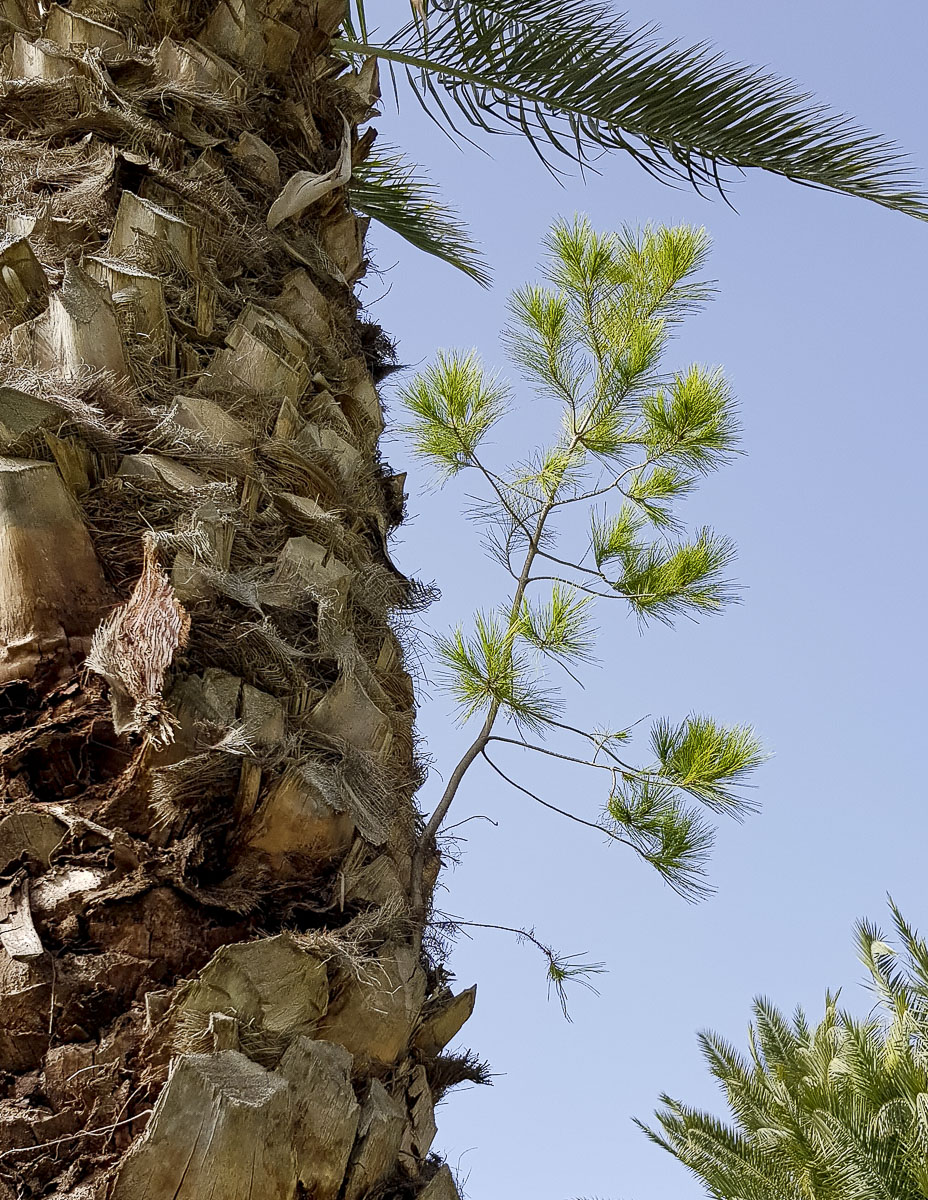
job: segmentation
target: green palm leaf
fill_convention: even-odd
[[[355,168],[349,187],[350,203],[358,211],[385,225],[416,247],[453,265],[487,288],[493,280],[489,267],[474,243],[466,226],[459,220],[455,211],[438,200],[438,187],[417,173],[419,168],[393,149],[380,153]]]
[[[428,27],[414,20],[379,46],[349,38],[334,42],[342,50],[381,58],[404,67],[417,96],[440,124],[455,128],[455,110],[470,126],[489,132],[523,133],[551,169],[559,154],[587,164],[603,149],[623,149],[656,176],[722,187],[721,167],[760,168],[813,186],[856,195],[921,218],[928,218],[928,198],[917,186],[896,144],[862,130],[854,121],[819,104],[789,81],[729,62],[705,44],[689,47],[660,41],[654,27],[635,30],[596,0],[479,0],[469,3],[451,0],[430,12]]]
[[[813,1029],[799,1010],[791,1025],[769,1001],[757,999],[749,1032],[750,1060],[714,1033],[702,1034],[699,1042],[712,1073],[721,1084],[732,1116],[731,1124],[664,1095],[656,1115],[658,1131],[637,1122],[651,1139],[678,1158],[717,1200],[925,1200],[928,1195],[928,1143],[925,1124],[928,1111],[928,1071],[922,1051],[928,1031],[928,1015],[918,1001],[928,962],[928,945],[891,904],[899,945],[894,949],[869,921],[858,926],[859,948],[877,994],[877,1005],[862,1022],[837,1007],[837,995],[826,994],[824,1019]],[[887,974],[886,961],[893,962],[891,979]]]

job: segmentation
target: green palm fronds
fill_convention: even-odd
[[[700,1035],[702,1053],[723,1090],[733,1118],[731,1125],[664,1095],[657,1116],[659,1131],[638,1123],[645,1133],[689,1168],[716,1200],[924,1200],[928,1195],[928,945],[891,904],[898,949],[890,945],[876,927],[863,921],[857,928],[858,946],[879,1003],[867,1019],[859,1020],[839,1008],[836,995],[826,995],[824,1018],[812,1029],[800,1009],[790,1021],[765,999],[756,1000],[747,1058],[712,1033]]]
[[[430,7],[427,23],[416,18],[380,44],[355,36],[335,40],[335,47],[352,54],[376,56],[403,69],[418,99],[439,123],[452,130],[463,124],[481,132],[522,134],[552,170],[560,157],[588,164],[603,150],[624,150],[657,177],[722,188],[725,167],[763,169],[809,185],[858,196],[920,218],[928,217],[928,197],[917,185],[897,146],[823,105],[792,83],[751,67],[731,63],[705,43],[690,47],[662,40],[654,26],[635,30],[599,0],[448,0]]]
[[[416,165],[408,162],[400,153],[391,150],[379,153],[355,168],[349,187],[350,201],[356,210],[381,223],[418,248],[453,265],[487,288],[492,278],[488,265],[455,211],[438,200],[438,187],[423,176]]]

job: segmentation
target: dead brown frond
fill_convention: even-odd
[[[482,1059],[472,1050],[441,1054],[424,1062],[430,1089],[434,1102],[439,1103],[450,1090],[464,1083],[482,1086],[492,1085],[493,1076],[489,1063]]]
[[[182,489],[154,473],[150,476],[125,474],[108,476],[80,498],[89,531],[109,579],[119,593],[125,594],[129,583],[138,576],[142,568],[144,538],[149,537],[164,551],[182,549],[194,550],[205,544],[198,532],[207,518],[214,522],[233,522],[240,514],[235,487],[229,484],[206,482]]]
[[[322,795],[327,804],[336,812],[348,811],[362,836],[373,846],[383,845],[387,838],[397,806],[396,784],[380,759],[341,739],[319,733],[308,724],[293,722],[288,742],[282,749],[285,762]]]
[[[377,322],[369,320],[360,320],[357,326],[357,332],[364,360],[375,382],[378,383],[390,374],[399,369],[397,350],[397,345]]]
[[[195,620],[191,630],[190,655],[196,661],[231,671],[258,688],[287,699],[311,689],[312,672],[309,665],[313,644],[302,647],[283,637],[272,618],[266,617],[260,620],[242,619],[242,613],[219,602],[195,611]]]
[[[361,913],[339,928],[324,928],[294,935],[297,942],[346,979],[350,979],[369,986],[383,985],[386,978],[384,966],[377,954],[379,948],[407,939],[411,931],[411,919],[408,907],[397,898]]]
[[[192,818],[208,812],[214,817],[223,814],[231,821],[232,803],[237,788],[242,758],[246,751],[233,737],[228,745],[229,739],[222,739],[216,744],[191,755],[178,762],[154,767],[151,772],[151,803],[157,824],[171,837],[177,837],[187,828]]]
[[[186,644],[190,626],[189,615],[177,599],[169,579],[157,562],[154,544],[149,540],[145,544],[142,573],[131,597],[105,618],[94,634],[85,667],[106,679],[109,686],[116,732],[138,732],[155,747],[171,744],[174,737],[174,722],[165,706],[162,694],[166,672],[173,662],[177,650]]]
[[[115,149],[98,139],[82,139],[75,144],[50,147],[43,139],[20,139],[0,138],[0,202],[5,208],[22,213],[37,214],[53,197],[55,216],[60,220],[64,218],[87,230],[105,229],[109,226],[112,212],[109,186],[112,181],[115,163]]]
[[[269,488],[276,491],[312,497],[328,508],[336,508],[344,505],[347,498],[339,485],[338,474],[329,455],[322,451],[276,439],[268,439],[256,448],[256,464],[265,473]]]
[[[211,1026],[211,1014],[183,1008],[173,1015],[170,1042],[173,1053],[196,1054],[211,1053],[214,1049],[214,1036]],[[237,1019],[238,1040],[242,1050],[248,1057],[269,1069],[274,1069],[293,1037],[287,1033],[270,1029],[253,1021]]]
[[[92,445],[109,450],[126,445],[134,439],[136,431],[148,425],[148,416],[130,382],[109,372],[83,367],[77,374],[65,379],[58,373],[14,362],[8,357],[0,357],[0,385],[38,397],[61,410],[61,425],[55,430],[61,437],[72,431],[79,433]]]

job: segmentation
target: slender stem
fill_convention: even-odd
[[[606,834],[608,838],[628,847],[645,861],[657,867],[654,856],[646,852],[642,847],[603,826],[589,822],[551,804],[510,778],[493,763],[484,752],[483,756],[496,773],[514,788],[543,806],[573,821]],[[685,899],[691,899],[685,888],[665,872],[661,871],[664,880],[673,891]]]
[[[497,496],[501,505],[516,526],[521,529],[531,544],[532,535],[528,526],[522,518],[509,504],[500,486],[498,486],[497,477],[477,458],[476,454],[471,454],[471,460],[475,468],[487,479]],[[506,540],[506,565],[509,573],[515,577],[511,564],[511,550],[512,534],[508,534]],[[510,486],[500,479],[500,481],[505,488]]]
[[[665,593],[630,592],[620,590],[616,587],[609,593],[603,593],[579,583],[556,576],[536,575],[529,579],[529,583],[548,581],[559,583],[577,589],[601,599],[623,599],[630,603],[651,600],[658,600],[667,598]],[[686,597],[688,593],[685,589],[672,594],[675,597]],[[604,582],[609,583],[608,579],[603,575]]]
[[[610,483],[583,493],[579,493],[559,503],[565,504],[595,499],[610,492],[621,486],[621,482],[630,474],[643,471],[657,463],[679,443],[680,439],[673,446],[664,448],[658,453],[650,456],[639,463],[631,465],[619,473]]]
[[[596,577],[604,582],[608,582],[605,575],[599,570],[586,567],[580,564],[565,560],[553,555],[546,551],[539,550],[539,556],[549,561],[576,571]]]
[[[611,739],[604,735],[597,735],[570,725],[549,717],[546,723],[552,726],[585,739],[597,747],[597,753],[602,752],[607,754],[624,770],[632,773],[641,771],[622,760],[608,747],[608,743]],[[636,724],[640,723],[647,718],[642,718]]]
[[[604,593],[578,582],[551,575],[532,575],[528,582],[532,583],[545,581],[559,583],[599,598],[608,600],[617,599],[627,599],[626,594],[615,591],[610,593]]]
[[[568,978],[597,995],[598,991],[586,976],[604,973],[606,964],[600,962],[580,964],[575,967],[569,967],[569,960],[562,957],[539,939],[533,930],[494,923],[467,921],[448,914],[440,914],[453,931],[462,928],[475,928],[493,930],[511,933],[535,946],[545,957],[549,964],[549,982],[555,986],[564,1017],[570,1021],[564,985]]]
[[[521,740],[508,738],[494,734],[487,740],[510,745],[529,750],[564,761],[609,772],[614,776],[623,771],[628,773],[626,768],[622,765],[610,766],[606,764],[584,759]]]
[[[530,931],[520,927],[512,927],[495,923],[486,923],[464,920],[448,914],[443,914],[446,921],[453,927],[488,929],[511,933],[524,938],[533,944],[545,954],[552,961],[554,956],[551,951]]]
[[[520,516],[510,506],[506,497],[497,482],[497,476],[492,472],[472,453],[471,460],[474,467],[487,479],[497,496],[502,506],[515,523],[521,527],[527,536],[530,536],[530,531]],[[506,486],[504,481],[500,481]]]
[[[538,948],[554,966],[559,964],[559,957],[553,950],[539,939],[532,930],[495,923],[470,921],[459,918],[452,915],[444,913],[440,915],[454,928],[476,928],[508,932],[524,939]],[[603,963],[591,963],[583,966],[582,973],[598,974],[606,972]],[[587,981],[577,977],[575,981],[595,992],[597,990]]]
[[[478,736],[465,752],[452,772],[442,796],[419,838],[413,858],[411,877],[411,901],[414,912],[419,913],[424,908],[423,880],[425,853],[452,803],[467,770],[481,753],[492,730],[498,710],[498,702],[493,702]]]
[[[585,690],[585,686],[582,681],[567,665],[563,659],[547,651],[543,651],[552,663],[565,672],[568,676],[581,690]]]
[[[622,838],[604,826],[581,818],[546,801],[505,774],[488,756],[484,750],[481,754],[493,770],[497,774],[512,787],[535,801],[542,806],[574,822],[606,835],[610,839],[621,843],[636,851],[637,849],[632,842]]]
[[[533,491],[521,488],[511,481],[505,479],[486,469],[488,475],[497,480],[502,486],[515,495],[519,496],[536,504],[540,502],[540,497],[537,491]],[[570,502],[569,498],[568,500],[557,500],[554,507],[560,507]]]
[[[550,960],[554,959],[553,953],[532,932],[521,927],[512,927],[495,923],[486,923],[464,920],[448,914],[443,914],[449,925],[455,927],[478,928],[508,932],[524,938],[533,944],[545,954]]]
[[[637,768],[625,763],[609,752],[616,765],[612,766],[592,760],[586,760],[521,740],[506,738],[499,735],[493,735],[487,741],[498,742],[529,750],[571,763],[609,772],[613,777],[614,784],[616,775],[632,776],[649,783],[675,783],[659,770],[644,768]],[[685,783],[673,784],[685,788]]]
[[[425,826],[414,853],[411,872],[410,895],[413,911],[420,914],[424,911],[423,877],[426,852],[454,800],[464,776],[471,765],[483,752],[491,734],[501,707],[500,701],[494,700],[490,705],[481,731],[454,768],[439,802]],[[545,524],[554,506],[555,496],[546,501],[539,514],[534,531],[529,536],[529,544],[514,594],[509,619],[509,630],[513,628],[520,612],[525,592],[531,577],[531,569],[538,551]],[[574,449],[577,441],[573,438],[568,453]]]

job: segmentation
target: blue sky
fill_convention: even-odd
[[[761,815],[721,830],[712,870],[719,894],[697,907],[687,906],[628,855],[508,792],[492,776],[474,771],[450,820],[486,812],[499,826],[473,820],[463,827],[462,861],[445,875],[441,907],[472,921],[533,926],[557,947],[607,961],[598,997],[575,992],[570,1025],[546,997],[543,961],[501,933],[476,931],[451,960],[461,986],[479,983],[478,1006],[462,1040],[488,1059],[497,1075],[494,1087],[461,1092],[440,1107],[438,1144],[475,1200],[606,1198],[613,1200],[695,1200],[703,1189],[632,1127],[630,1116],[649,1117],[660,1091],[723,1111],[696,1049],[695,1031],[710,1026],[742,1045],[753,995],[764,993],[789,1010],[799,1001],[817,1015],[825,988],[842,986],[848,1006],[870,1007],[852,947],[852,924],[862,914],[884,919],[889,890],[913,922],[928,926],[924,861],[928,827],[923,780],[926,394],[923,346],[928,227],[859,201],[829,196],[752,174],[731,193],[738,210],[662,187],[620,156],[604,161],[600,176],[558,187],[514,138],[487,142],[492,158],[453,147],[405,98],[398,118],[387,99],[381,133],[424,164],[469,220],[497,273],[490,293],[378,230],[371,238],[380,272],[365,281],[371,312],[396,337],[403,362],[422,365],[438,347],[472,347],[514,379],[497,340],[508,290],[535,276],[540,240],[554,217],[584,210],[603,230],[647,221],[703,223],[715,240],[709,271],[720,292],[706,312],[689,321],[670,359],[723,365],[740,400],[746,455],[703,485],[685,509],[693,524],[710,523],[738,541],[743,603],[718,619],[640,634],[632,618],[609,619],[583,701],[587,713],[629,722],[647,713],[682,717],[693,710],[754,724],[774,756],[757,778]],[[659,21],[670,36],[711,40],[742,61],[768,65],[901,142],[928,171],[924,78],[928,9],[914,1],[788,0],[766,6],[732,0],[634,2],[632,22]],[[439,583],[444,597],[423,622],[439,629],[498,597],[506,581],[480,554],[477,531],[462,518],[464,485],[429,493],[425,473],[396,441],[385,447],[394,467],[410,469],[410,519],[394,550],[403,569]],[[442,694],[424,692],[419,727],[445,775],[466,743]],[[523,386],[519,408],[497,447],[501,462],[531,445],[539,414]],[[536,770],[522,775],[593,818],[598,796]],[[421,802],[434,805],[441,779],[432,776]]]

